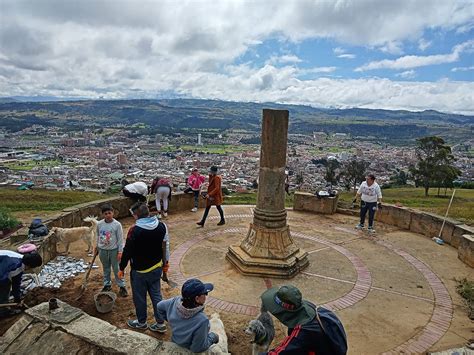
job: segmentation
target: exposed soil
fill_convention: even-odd
[[[97,297],[97,302],[100,304],[108,304],[112,302],[113,302],[113,298],[111,296],[104,294],[102,294]]]

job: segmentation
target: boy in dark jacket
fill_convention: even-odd
[[[262,304],[262,308],[273,315],[288,328],[288,335],[279,346],[267,353],[269,355],[288,355],[292,354],[297,355],[310,354],[325,355],[342,355],[347,353],[347,338],[342,324],[335,314],[329,310],[321,307],[317,307],[308,301],[302,299],[301,293],[295,286],[287,285],[279,288],[275,287],[267,290],[261,296]]]
[[[21,280],[25,266],[32,268],[40,266],[42,263],[42,259],[40,255],[36,253],[32,253],[23,255],[9,250],[0,250],[0,303],[4,304],[9,302],[10,290],[16,304],[21,301]],[[5,316],[15,313],[12,311],[4,308],[0,310],[0,316]]]
[[[130,260],[131,266],[131,285],[134,303],[136,310],[137,320],[128,320],[127,324],[131,327],[137,329],[148,329],[162,333],[166,331],[166,325],[158,318],[157,305],[162,299],[160,285],[160,281],[163,266],[166,262],[166,243],[165,238],[167,233],[167,229],[166,225],[158,220],[156,216],[150,217],[148,208],[146,203],[138,202],[131,207],[131,212],[136,220],[136,223],[129,232],[123,252],[119,267],[119,278],[123,278],[125,269]],[[155,318],[157,322],[149,326],[147,324],[147,293],[149,294],[153,305]]]

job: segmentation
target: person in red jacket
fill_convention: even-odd
[[[224,225],[225,223],[224,213],[221,206],[223,200],[222,191],[222,179],[220,175],[217,175],[218,169],[215,165],[210,168],[208,191],[206,197],[207,200],[206,207],[204,214],[200,222],[196,222],[198,226],[203,227],[207,218],[210,208],[214,205],[217,209],[220,215],[220,220],[217,225]]]
[[[201,190],[203,184],[205,180],[204,176],[200,175],[198,169],[194,168],[192,171],[192,173],[187,180],[188,187],[183,191],[186,193],[190,193],[191,191],[194,195],[194,206],[192,210],[190,211],[195,212],[197,212],[199,205],[199,197]]]

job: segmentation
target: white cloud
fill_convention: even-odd
[[[298,73],[302,75],[306,74],[319,73],[329,73],[333,72],[338,68],[334,66],[330,66],[328,67],[315,67],[307,69],[300,69],[299,68]]]
[[[266,62],[269,64],[280,64],[295,63],[299,63],[303,61],[295,55],[283,55],[281,56],[273,56]]]
[[[400,77],[404,79],[411,79],[415,77],[416,76],[416,72],[413,70],[410,70],[395,74],[395,76]]]
[[[357,56],[354,54],[343,54],[336,56],[339,58],[349,59],[353,59]]]
[[[418,56],[412,55],[404,56],[394,60],[389,60],[387,59],[379,61],[374,61],[355,69],[355,71],[363,71],[379,69],[406,69],[424,66],[455,62],[459,60],[459,57],[462,52],[470,50],[474,47],[474,40],[470,40],[455,46],[450,54],[443,54],[424,56]]]
[[[402,50],[403,45],[401,41],[395,40],[391,41],[388,41],[383,45],[378,48],[380,50],[385,53],[387,53],[397,55],[403,54],[403,48]]]
[[[469,66],[471,67],[456,67],[451,69],[452,72],[467,71],[469,71],[474,70],[474,66]]]
[[[472,110],[472,83],[401,83],[376,79],[353,80],[322,78],[302,81],[301,74],[328,74],[337,70],[332,66],[299,69],[295,66],[306,58],[297,53],[283,55],[259,68],[252,64],[234,65],[238,61],[258,57],[257,47],[276,53],[275,46],[301,43],[308,38],[334,41],[334,55],[351,55],[341,47],[345,45],[360,45],[392,52],[400,51],[404,41],[417,41],[426,29],[457,30],[473,22],[474,1],[460,1],[430,0],[420,12],[420,2],[409,0],[387,1],[372,0],[360,1],[318,1],[306,0],[274,2],[268,1],[179,1],[163,0],[131,1],[90,0],[76,1],[52,0],[1,0],[0,57],[0,96],[40,95],[117,98],[122,97],[154,97],[161,92],[171,92],[196,97],[234,100],[296,102],[324,106],[356,106],[369,102],[373,107],[432,108],[447,111]],[[384,64],[401,70],[410,69],[430,61],[454,60],[461,50],[433,58],[394,61]]]
[[[426,39],[422,38],[418,41],[418,47],[421,51],[425,51],[426,49],[432,45],[432,41],[424,40]]]

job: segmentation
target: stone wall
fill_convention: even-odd
[[[313,212],[323,214],[335,214],[337,207],[337,203],[339,196],[323,198],[319,198],[315,195],[311,193],[303,192],[295,192],[294,197],[294,203],[293,210],[306,211]]]
[[[376,212],[375,220],[401,228],[412,232],[421,234],[431,238],[438,236],[443,222],[443,217],[438,215],[409,208],[396,206],[387,204],[383,204],[383,209]],[[474,235],[474,228],[452,219],[447,218],[440,237],[448,244],[456,248],[460,247],[464,235]],[[474,266],[473,243],[465,243],[461,260],[470,266]],[[358,216],[359,210],[338,208],[336,212]]]
[[[189,355],[194,353],[173,343],[160,340],[142,333],[125,329],[120,329],[102,320],[88,315],[79,309],[58,300],[59,308],[49,312],[48,301],[27,310],[23,316],[11,327],[4,334],[0,339],[0,354],[46,354],[55,355],[72,353],[91,354],[166,354]],[[227,354],[227,351],[221,351],[217,347],[212,350],[202,354]]]
[[[115,196],[110,198],[77,205],[67,208],[50,218],[42,221],[50,229],[54,227],[68,228],[81,226],[90,225],[82,220],[89,216],[101,217],[101,206],[107,203],[113,205],[115,212],[115,218],[120,219],[130,216],[129,210],[133,203],[132,200],[123,196]],[[193,194],[188,194],[181,192],[177,192],[172,195],[169,208],[170,213],[176,212],[189,211],[194,207],[194,199]],[[47,236],[41,243],[37,243],[38,251],[43,258],[44,264],[57,256],[56,241],[51,236]],[[28,237],[28,225],[10,236],[10,249],[16,249],[17,246],[26,242]],[[204,208],[206,201],[200,197],[199,206]],[[151,195],[149,200],[152,204],[155,196]]]

